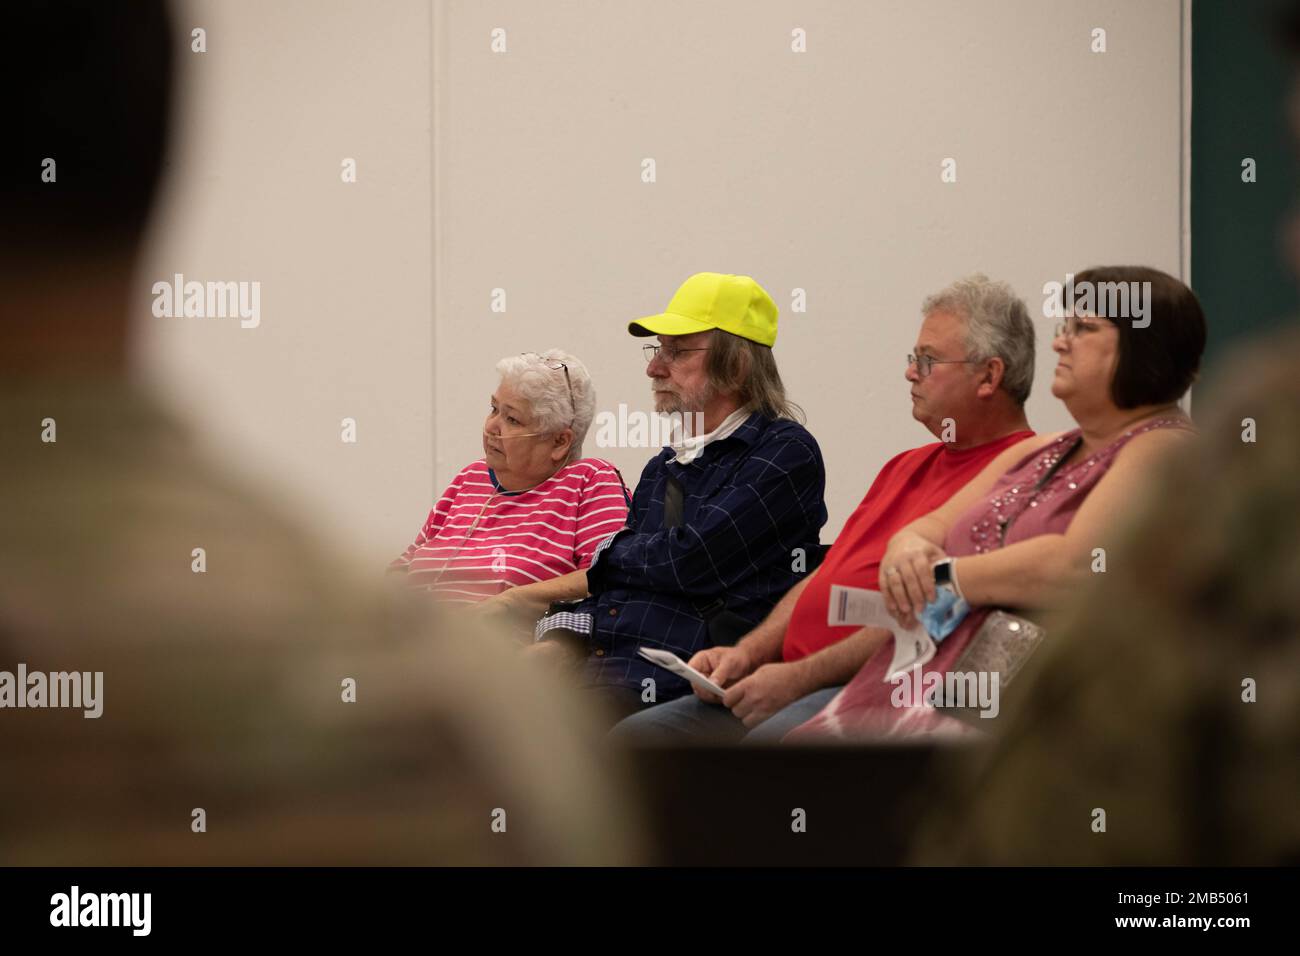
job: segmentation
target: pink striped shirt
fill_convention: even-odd
[[[598,544],[626,524],[628,502],[621,476],[610,462],[588,457],[565,466],[535,488],[520,492],[503,491],[484,460],[475,461],[460,471],[431,511],[414,543],[388,566],[390,571],[406,571],[409,586],[434,592],[441,600],[475,603],[506,589],[548,579],[588,567]]]

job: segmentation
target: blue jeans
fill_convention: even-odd
[[[692,693],[667,703],[652,706],[621,721],[610,731],[608,740],[621,744],[725,743],[766,744],[776,743],[787,733],[819,712],[843,687],[836,686],[817,691],[793,702],[750,730],[724,706],[705,703]]]

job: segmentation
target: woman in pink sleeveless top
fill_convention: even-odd
[[[942,507],[898,531],[881,561],[881,592],[887,609],[903,627],[913,627],[926,603],[937,597],[935,566],[941,563],[972,610],[941,643],[921,674],[908,676],[920,688],[930,673],[943,675],[958,661],[992,608],[1039,609],[1057,606],[1082,576],[1090,574],[1095,548],[1106,548],[1133,498],[1148,491],[1153,471],[1172,449],[1192,435],[1190,422],[1176,404],[1196,375],[1205,340],[1205,320],[1194,294],[1181,282],[1154,269],[1115,267],[1079,272],[1074,284],[1147,283],[1144,316],[1123,315],[1099,302],[1090,310],[1079,309],[1059,327],[1052,347],[1059,357],[1051,392],[1064,403],[1080,427],[1064,433],[1031,438],[1008,449]],[[961,725],[925,705],[898,707],[892,699],[897,684],[886,681],[895,648],[889,639],[835,699],[820,713],[785,737],[786,742],[811,741],[828,736],[854,738],[961,729]]]

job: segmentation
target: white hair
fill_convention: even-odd
[[[941,291],[926,298],[921,310],[924,317],[939,311],[955,313],[965,320],[967,346],[971,360],[984,361],[993,357],[1001,358],[1005,366],[1001,386],[1020,405],[1024,404],[1031,391],[1035,368],[1035,331],[1025,303],[1006,282],[992,280],[984,274],[977,273],[957,280]]]
[[[535,430],[542,433],[557,433],[566,428],[572,428],[573,439],[566,465],[580,459],[585,438],[594,417],[596,405],[595,390],[585,365],[572,354],[553,348],[540,353],[527,353],[505,357],[495,365],[502,382],[511,386],[528,405],[535,420]],[[568,377],[566,382],[565,368],[550,368],[561,364],[567,367]],[[572,387],[572,405],[570,397],[570,383]]]

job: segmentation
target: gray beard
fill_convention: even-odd
[[[702,414],[707,407],[717,395],[711,384],[693,393],[661,392],[655,393],[667,399],[667,404],[660,408],[661,413],[686,415],[698,412]]]

